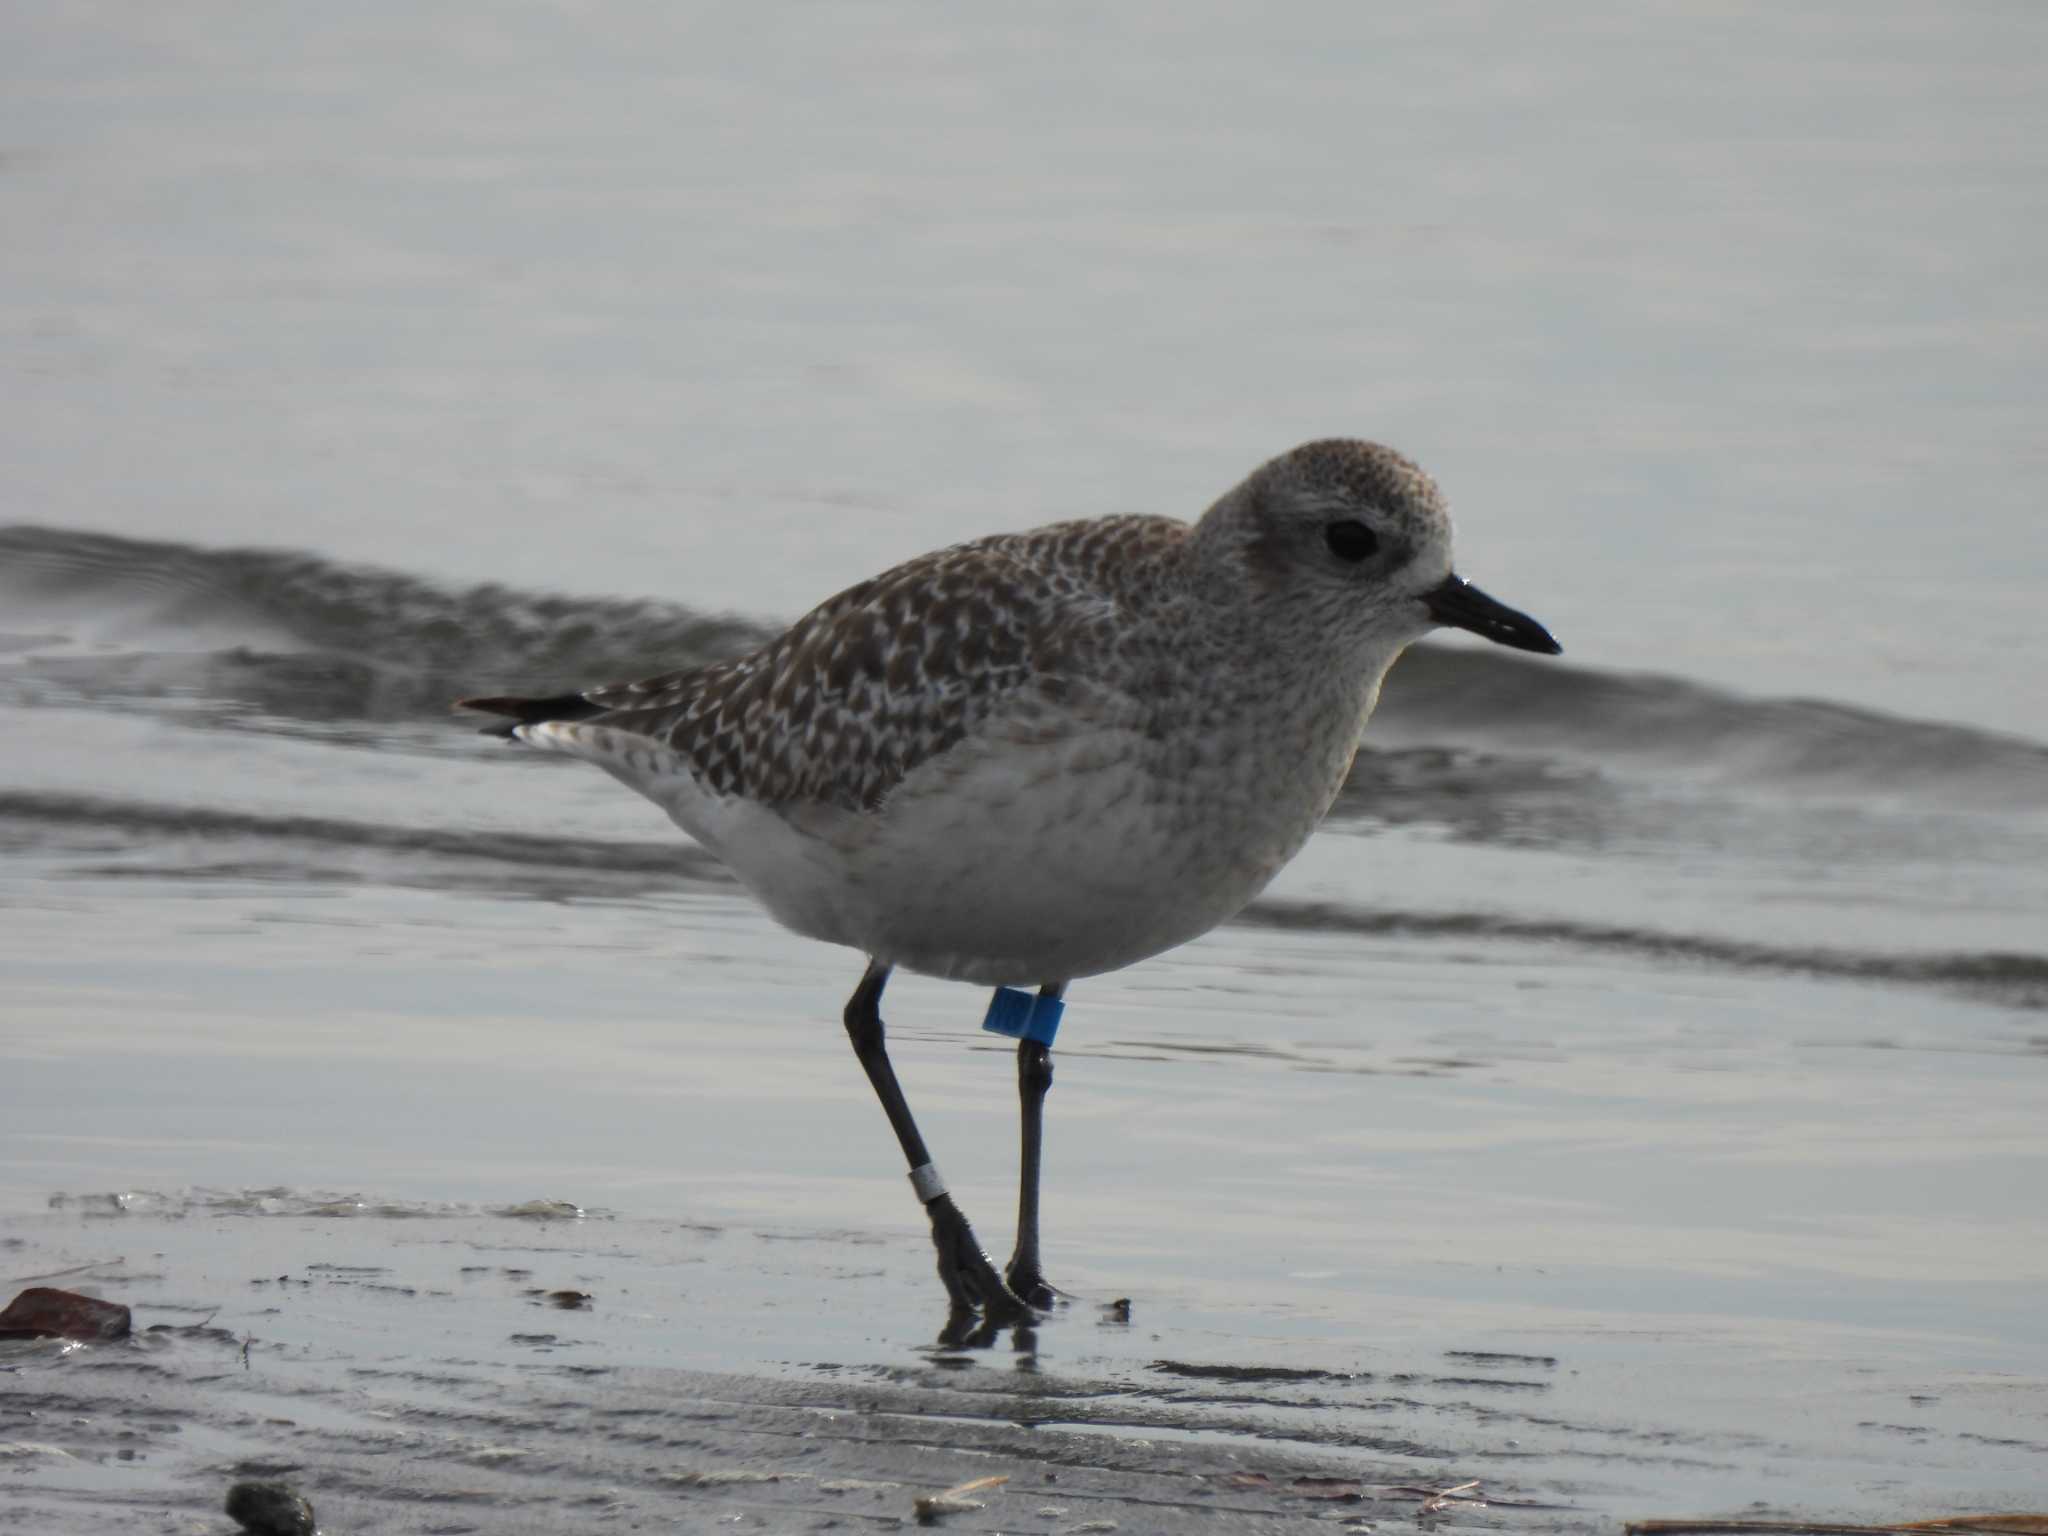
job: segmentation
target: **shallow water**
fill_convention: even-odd
[[[1522,1500],[1527,1525],[1752,1506],[1864,1518],[2039,1502],[2048,1482],[2044,1080],[2048,1075],[2048,697],[2038,685],[2040,274],[2048,265],[2039,9],[1776,8],[1306,10],[1286,29],[1217,8],[945,20],[884,5],[776,26],[751,11],[47,13],[9,22],[0,167],[19,237],[0,243],[0,458],[0,1200],[5,1278],[77,1264],[146,1314],[252,1334],[307,1373],[221,1400],[206,1338],[159,1346],[182,1430],[137,1466],[88,1433],[73,1466],[8,1461],[34,1529],[97,1528],[103,1498],[199,1509],[235,1458],[287,1452],[250,1429],[288,1395],[345,1514],[406,1529],[377,1486],[425,1475],[432,1437],[381,1463],[354,1440],[360,1414],[476,1402],[549,1375],[517,1288],[460,1278],[472,1255],[535,1245],[600,1298],[566,1345],[592,1415],[634,1393],[663,1415],[802,1415],[810,1393],[901,1386],[951,1430],[932,1477],[967,1460],[992,1380],[1026,1360],[1091,1434],[1136,1438],[1116,1519],[1145,1529],[1143,1479],[1326,1460],[1383,1484],[1428,1463]],[[1047,1262],[1083,1300],[1026,1350],[933,1364],[934,1287],[889,1141],[836,1025],[859,960],[777,932],[710,861],[605,777],[484,744],[444,713],[456,693],[565,686],[732,654],[832,589],[932,543],[1061,515],[1196,510],[1264,455],[1325,430],[1381,435],[1421,456],[1454,494],[1467,573],[1558,629],[1564,664],[1441,645],[1402,661],[1331,825],[1237,925],[1073,995],[1049,1114]],[[934,1149],[990,1247],[1006,1246],[1015,1090],[970,991],[904,978],[889,993],[894,1049]],[[550,1470],[502,1483],[491,1518],[558,1522],[571,1476],[544,1428],[491,1426]],[[273,1313],[272,1265],[367,1265],[412,1297],[334,1281],[335,1306]],[[569,1227],[481,1214],[543,1195],[598,1213]],[[592,1455],[639,1500],[631,1440],[604,1429]],[[20,1363],[89,1398],[102,1357]],[[1305,1505],[1246,1485],[1247,1519],[1306,1520]],[[360,1197],[379,1216],[310,1217],[314,1195]],[[1098,1327],[1096,1301],[1131,1296],[1131,1328]]]
[[[1027,1352],[1059,1402],[1051,1420],[1145,1442],[1129,1452],[1003,1439],[1001,1466],[1095,1466],[1102,1500],[1143,1502],[1141,1484],[1248,1472],[1449,1486],[1475,1476],[1533,1529],[1695,1509],[1870,1516],[2036,1504],[2048,1453],[2048,1349],[2037,1316],[2048,1262],[2039,1225],[2041,1014],[1925,985],[1800,974],[1498,934],[1362,934],[1294,920],[1289,907],[1084,991],[1062,1036],[1048,1150],[1047,1264],[1079,1298]],[[67,1442],[106,1488],[153,1507],[216,1499],[231,1464],[291,1461],[337,1507],[394,1530],[447,1458],[510,1448],[547,1475],[482,1477],[488,1508],[545,1526],[584,1477],[669,1503],[655,1469],[789,1469],[746,1425],[801,1389],[845,1410],[898,1372],[935,1462],[868,1445],[833,1471],[930,1489],[990,1470],[960,1464],[987,1409],[930,1375],[939,1296],[886,1132],[846,1056],[835,1017],[851,957],[786,938],[708,870],[560,866],[534,849],[402,847],[328,824],[273,837],[253,811],[219,829],[202,818],[41,823],[11,819],[6,1234],[25,1246],[8,1279],[121,1256],[169,1279],[85,1276],[153,1321],[212,1320],[297,1361],[305,1379],[214,1394],[222,1346],[174,1368],[174,1403],[151,1418],[221,1433],[167,1443],[144,1468],[114,1463],[103,1431],[146,1411],[81,1380],[65,1387],[100,1428]],[[1008,1047],[976,1039],[965,989],[905,977],[890,994],[893,1049],[933,1147],[990,1246],[1003,1244],[1015,1151]],[[365,1265],[429,1298],[418,1310],[276,1315],[251,1280],[316,1264]],[[566,1331],[502,1285],[480,1312],[464,1264],[524,1266],[601,1298]],[[585,1376],[517,1391],[594,1414],[569,1477],[555,1432],[504,1394],[567,1356]],[[574,1200],[594,1215],[543,1240],[525,1223],[464,1213],[541,1198]],[[1157,1363],[1332,1374],[1209,1393],[1155,1367]],[[613,1432],[623,1393],[665,1426],[661,1452]],[[678,1517],[778,1516],[720,1486]],[[399,1413],[413,1428],[396,1448],[358,1445],[360,1417]],[[1556,1358],[1536,1372],[1460,1367],[1466,1354]],[[779,1491],[822,1519],[840,1506],[802,1482]],[[1097,1304],[1131,1296],[1133,1327],[1104,1331]],[[1016,1351],[1006,1338],[966,1370],[1009,1373]],[[37,1511],[74,1508],[39,1476]],[[545,1264],[497,1253],[560,1243]],[[346,1423],[302,1418],[306,1392]],[[276,757],[349,749],[286,741]],[[1160,1515],[1118,1506],[1128,1529]]]
[[[559,1529],[575,1512],[691,1530],[902,1522],[916,1495],[992,1474],[1009,1480],[956,1529],[1069,1531],[1093,1517],[1132,1531],[1328,1529],[1327,1520],[1410,1520],[1432,1490],[1472,1485],[1484,1505],[1452,1505],[1439,1529],[1610,1530],[1617,1514],[1684,1505],[1744,1507],[1750,1516],[1915,1501],[1960,1506],[2022,1499],[2043,1447],[2013,1434],[2030,1396],[2005,1369],[1957,1363],[1958,1336],[1695,1316],[1376,1298],[1371,1326],[1351,1333],[1303,1305],[1255,1316],[1185,1296],[1114,1311],[1080,1300],[1039,1326],[963,1352],[872,1306],[872,1289],[902,1294],[926,1283],[915,1248],[879,1231],[634,1218],[528,1202],[504,1209],[355,1201],[275,1189],[80,1201],[12,1222],[4,1259],[130,1302],[145,1330],[134,1342],[67,1353],[48,1343],[0,1343],[0,1434],[17,1501],[0,1518],[18,1529],[87,1529],[114,1510],[137,1520],[215,1502],[231,1477],[288,1472],[311,1491],[328,1529]]]

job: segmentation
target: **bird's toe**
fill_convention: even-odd
[[[1037,1268],[1021,1269],[1013,1266],[1005,1276],[1006,1285],[1013,1295],[1030,1307],[1041,1312],[1050,1311],[1067,1303],[1069,1299],[1068,1295],[1047,1282]]]
[[[1031,1322],[1033,1310],[1006,1284],[980,1246],[963,1214],[948,1196],[943,1195],[929,1203],[927,1208],[931,1221],[939,1275],[956,1309],[964,1307],[978,1311],[986,1320],[1000,1324]]]

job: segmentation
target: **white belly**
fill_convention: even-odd
[[[1312,831],[1355,745],[1355,727],[1337,763],[1275,779],[1258,760],[1222,760],[1196,744],[1158,742],[1117,730],[1047,741],[1001,737],[969,744],[912,774],[880,813],[812,809],[791,816],[742,802],[686,796],[670,812],[724,859],[780,922],[806,935],[852,946],[891,964],[931,975],[989,984],[1034,985],[1112,971],[1181,944],[1231,916],[1263,888]]]
[[[1167,794],[1139,761],[1128,755],[1112,761],[1067,766],[1057,776],[1012,795],[1012,774],[985,764],[954,780],[947,793],[907,798],[893,807],[888,828],[855,864],[854,920],[862,948],[913,970],[972,982],[1023,985],[1065,980],[1121,968],[1191,939],[1232,915],[1262,887],[1297,845],[1257,850],[1194,811],[1185,792]]]

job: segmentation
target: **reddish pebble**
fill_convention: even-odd
[[[131,1331],[131,1315],[129,1307],[51,1287],[31,1287],[18,1294],[0,1315],[0,1337],[59,1337],[85,1342],[102,1342],[127,1337]]]

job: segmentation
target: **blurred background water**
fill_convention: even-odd
[[[1089,511],[1197,511],[1254,462],[1328,432],[1386,438],[1435,469],[1464,513],[1466,564],[1557,621],[1578,660],[2048,733],[2032,595],[2048,556],[2039,498],[2048,160],[2038,73],[2048,21],[2030,4],[1549,6],[1062,6],[939,17],[911,6],[68,7],[7,22],[6,455],[12,518],[207,543],[282,542],[443,578],[639,593],[784,618],[866,570],[953,538]]]
[[[5,1200],[124,1185],[365,1184],[413,1198],[529,1198],[552,1172],[613,1207],[908,1225],[887,1137],[842,1052],[835,1014],[859,961],[779,934],[660,818],[598,775],[489,748],[445,716],[454,693],[606,681],[732,653],[839,587],[934,544],[1064,516],[1198,511],[1267,455],[1324,433],[1383,438],[1432,468],[1458,508],[1463,571],[1556,629],[1564,664],[1434,644],[1401,663],[1333,823],[1241,926],[1074,996],[1049,1153],[1051,1262],[1104,1286],[1220,1286],[1225,1303],[1351,1340],[1361,1294],[1519,1308],[1567,1273],[1570,1305],[1968,1333],[1912,1358],[2048,1372],[2032,1301],[2048,1274],[2040,1119],[2048,1052],[2048,690],[2043,684],[2048,9],[1864,4],[1060,6],[73,6],[9,12],[0,49],[0,816]],[[949,1169],[984,1158],[983,1234],[998,1232],[1010,1089],[965,990],[911,984],[895,995],[905,1061],[955,1090],[922,1109]]]

